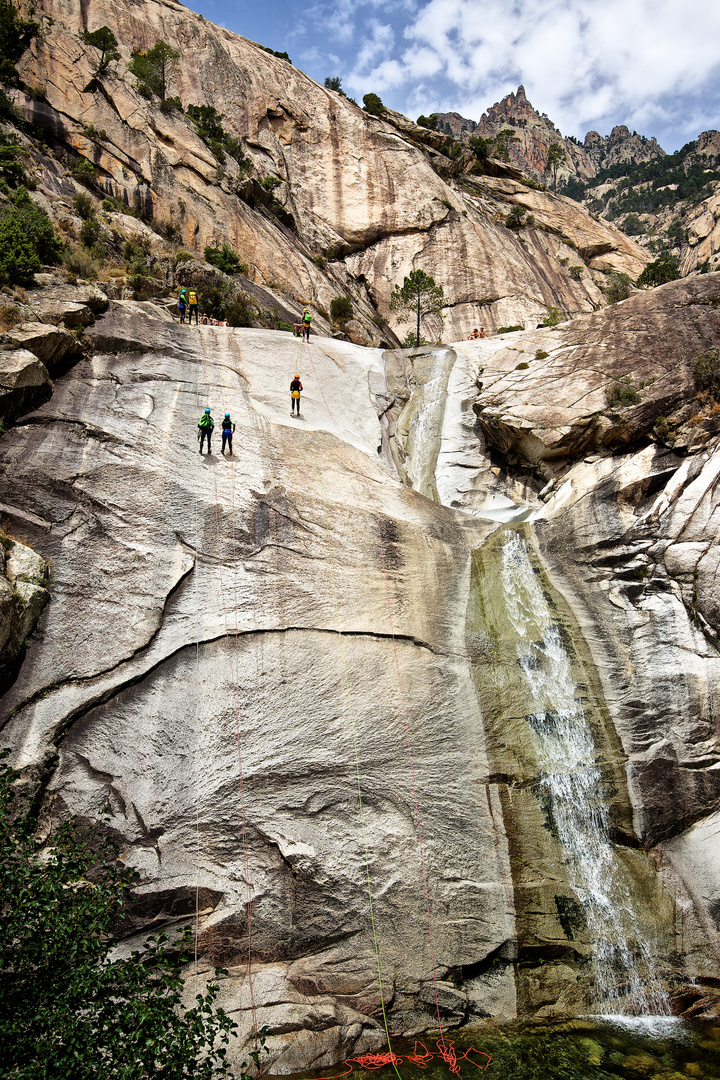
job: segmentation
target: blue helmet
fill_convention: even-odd
[[[225,415],[226,418],[228,418],[230,417],[230,413],[228,412],[226,412]]]
[[[210,408],[207,408],[204,410],[205,414],[210,414]]]

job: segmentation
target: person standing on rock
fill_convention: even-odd
[[[188,324],[192,323],[193,312],[195,315],[196,325],[199,325],[198,316],[199,304],[199,300],[197,291],[191,288],[188,293]]]
[[[291,398],[291,415],[295,415],[295,408],[297,405],[297,416],[300,417],[300,394],[303,389],[299,374],[297,372],[290,384]]]
[[[178,307],[180,314],[180,323],[185,324],[185,319],[187,304],[187,290],[183,287],[180,292],[178,303]]]
[[[302,321],[302,333],[303,339],[309,343],[310,339],[310,332],[312,315],[308,308],[305,308],[303,312]]]
[[[232,456],[232,437],[235,429],[235,425],[232,421],[229,412],[226,412],[222,422],[222,441],[221,454],[225,454],[226,441],[229,448],[229,452]]]
[[[200,443],[199,452],[202,454],[205,438],[207,438],[208,454],[211,454],[211,439],[214,426],[214,422],[211,416],[210,409],[206,408],[198,423],[198,439]]]

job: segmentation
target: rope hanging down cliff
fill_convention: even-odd
[[[247,972],[255,1045],[257,1050],[258,1039],[257,1016],[253,988],[252,965],[252,894],[253,888],[250,873],[247,838],[247,819],[240,731],[239,672],[239,637],[237,623],[237,578],[236,557],[234,456],[230,456],[230,504],[232,508],[232,552],[234,579],[234,607],[236,622],[234,630],[234,666],[223,579],[223,562],[221,545],[220,506],[217,478],[217,472],[213,466],[215,504],[215,527],[218,556],[218,571],[220,590],[220,601],[223,614],[227,652],[230,668],[230,679],[233,689],[233,707],[235,722],[242,828],[242,843],[243,865],[246,889],[246,904],[248,935],[247,954]],[[202,353],[203,380],[207,397],[209,388],[204,347]],[[221,405],[224,413],[225,405],[223,390],[220,384]]]
[[[390,632],[393,644],[394,662],[405,732],[414,804],[416,828],[422,872],[428,927],[428,934],[434,995],[440,1038],[438,1046],[442,1055],[446,1045],[440,1011],[434,950],[426,863],[423,842],[407,709],[402,683],[394,624],[391,607],[388,577],[382,533],[382,527],[379,507],[361,463],[359,455],[350,438],[345,438],[328,402],[311,353],[309,357],[313,372],[325,406],[340,439],[348,444],[352,449],[356,464],[362,477],[365,488],[374,508],[378,531],[378,538]],[[449,1049],[446,1061],[451,1061],[453,1056]],[[302,354],[302,341],[300,348]]]

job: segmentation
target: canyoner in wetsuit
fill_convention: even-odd
[[[225,447],[227,442],[229,448],[229,452],[232,456],[232,436],[235,429],[235,425],[232,421],[229,413],[226,412],[222,422],[222,440],[221,453],[225,455]]]
[[[184,325],[187,306],[187,290],[183,287],[180,293],[178,303],[178,307],[180,314],[180,323]]]
[[[295,408],[297,405],[297,416],[300,417],[300,394],[303,388],[300,379],[299,374],[296,374],[290,384],[291,398],[291,415],[295,415]]]
[[[302,319],[302,336],[309,344],[310,338],[310,333],[312,316],[310,311],[306,308],[303,312]]]
[[[202,454],[205,438],[207,438],[208,450],[209,455],[211,452],[211,442],[212,432],[214,428],[214,422],[211,416],[209,408],[206,408],[198,422],[198,439],[200,443],[199,452]]]

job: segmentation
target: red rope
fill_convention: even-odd
[[[465,1061],[482,1071],[487,1069],[493,1059],[487,1054],[471,1046],[458,1056],[454,1049],[454,1042],[436,1042],[437,1053],[428,1051],[424,1044],[416,1041],[413,1053],[407,1056],[407,1061],[423,1069],[435,1058],[440,1058],[445,1061],[451,1073],[461,1076],[459,1061]],[[390,1051],[370,1053],[345,1059],[346,1071],[324,1079],[327,1080],[338,1080],[353,1073],[353,1062],[366,1070],[375,1070],[388,1066],[399,1067],[403,1062],[403,1058]],[[487,1060],[482,1065],[467,1056],[471,1053],[480,1055]]]

